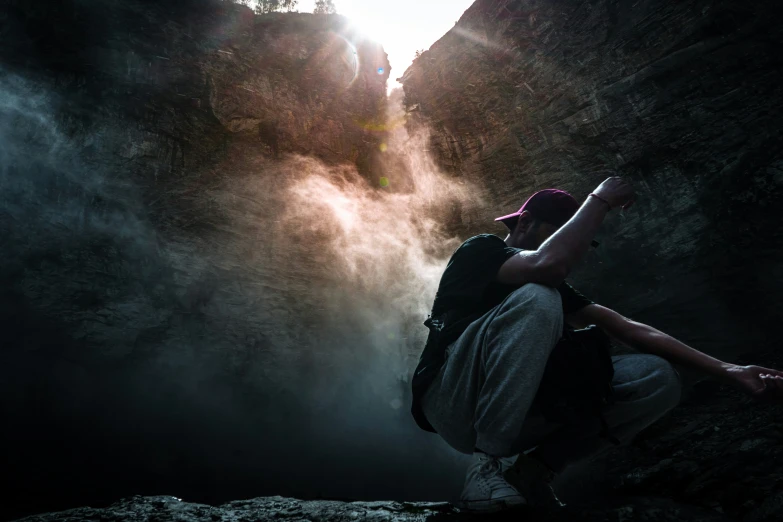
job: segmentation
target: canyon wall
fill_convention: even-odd
[[[638,201],[632,209],[610,216],[599,239],[602,244],[573,275],[574,282],[599,302],[666,330],[709,352],[727,356],[760,347],[774,340],[783,280],[779,219],[783,176],[781,120],[783,103],[780,25],[776,23],[774,2],[753,3],[655,0],[629,3],[610,0],[477,0],[453,28],[415,61],[402,77],[411,125],[426,124],[432,131],[430,147],[439,164],[458,178],[477,182],[488,205],[459,217],[455,227],[463,237],[482,231],[503,232],[490,219],[517,209],[534,190],[561,186],[582,198],[607,176],[624,175],[637,189]]]
[[[5,429],[0,443],[11,450],[4,464],[15,485],[1,517],[79,504],[107,502],[137,492],[164,490],[207,501],[272,493],[374,496],[395,489],[416,487],[394,477],[404,468],[399,449],[384,440],[415,432],[405,407],[404,329],[412,324],[391,284],[415,261],[416,245],[398,241],[393,249],[371,243],[363,224],[382,230],[374,215],[353,219],[357,206],[369,207],[384,197],[374,165],[383,142],[389,64],[380,45],[355,36],[344,17],[289,13],[256,16],[246,7],[222,1],[163,2],[99,1],[5,3],[0,22],[0,219],[0,393]],[[368,466],[381,470],[392,461],[394,470],[358,484],[353,478]],[[365,256],[371,250],[383,250],[387,261],[379,263]],[[364,275],[384,281],[381,299],[375,282],[356,282]],[[293,463],[315,462],[305,477]]]

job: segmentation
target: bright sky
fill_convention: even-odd
[[[401,77],[413,60],[417,49],[427,49],[453,27],[455,23],[474,0],[334,0],[337,12],[352,20],[360,30],[376,41],[382,44],[389,57],[392,69],[389,84],[390,89],[399,86],[394,79]],[[299,0],[297,10],[301,12],[313,12],[315,0]]]

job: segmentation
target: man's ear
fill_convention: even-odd
[[[523,233],[527,233],[534,222],[534,219],[530,213],[526,210],[519,215],[516,227],[514,232]]]

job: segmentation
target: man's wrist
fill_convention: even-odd
[[[594,193],[590,193],[587,198],[592,198],[602,202],[606,205],[608,211],[611,211],[613,207],[611,205],[608,200]]]
[[[722,381],[727,382],[732,381],[739,376],[738,370],[739,366],[735,364],[727,363],[721,361],[713,367],[709,373],[714,377]]]

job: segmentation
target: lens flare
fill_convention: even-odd
[[[346,43],[346,48],[343,52],[343,61],[352,71],[352,77],[348,83],[343,88],[348,89],[355,82],[359,75],[360,67],[360,61],[358,51],[355,45],[351,41],[341,34],[333,33]]]

